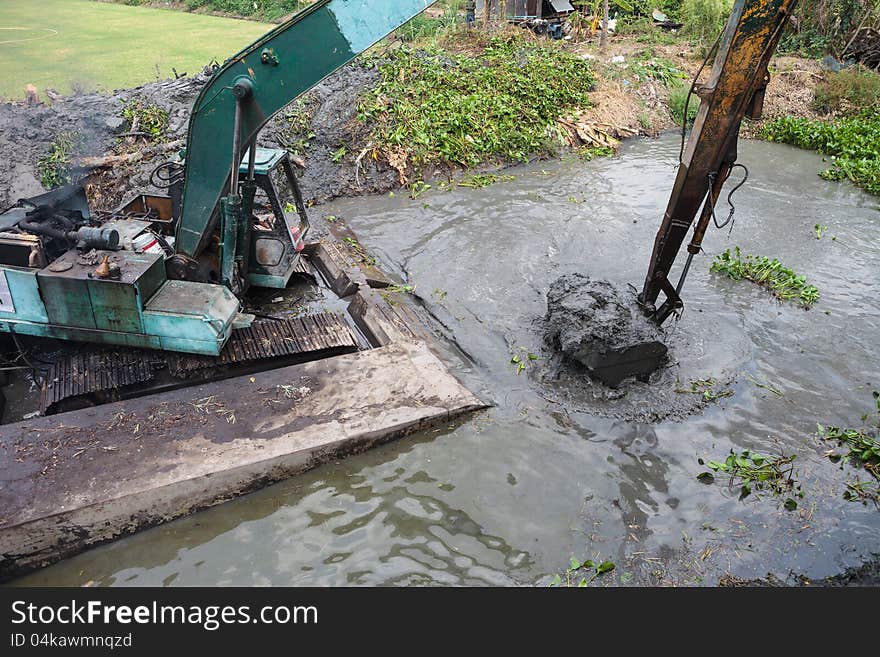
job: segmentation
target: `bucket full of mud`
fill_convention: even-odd
[[[546,338],[550,345],[561,352],[566,361],[583,367],[591,377],[611,387],[616,387],[627,378],[634,377],[644,381],[666,362],[668,349],[662,340],[660,329],[645,316],[638,304],[635,293],[627,289],[621,289],[606,281],[592,279],[584,275],[575,273],[562,276],[551,284],[547,297],[548,307],[546,318],[547,331]]]

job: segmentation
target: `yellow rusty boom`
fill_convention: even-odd
[[[670,314],[683,307],[680,293],[694,255],[700,251],[702,241],[710,220],[721,228],[732,220],[732,211],[724,221],[719,222],[714,210],[723,188],[737,164],[737,145],[741,122],[744,117],[756,119],[761,116],[765,91],[769,80],[768,65],[787,21],[798,0],[736,0],[724,30],[709,54],[716,53],[711,74],[705,83],[694,82],[691,89],[701,102],[687,146],[682,148],[681,163],[662,223],[656,237],[652,257],[639,300],[658,324],[662,323]],[[688,231],[698,215],[692,238],[687,247],[688,257],[677,284],[673,286],[669,279],[669,274]],[[661,291],[666,300],[657,308],[656,304]]]

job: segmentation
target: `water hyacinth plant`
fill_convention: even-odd
[[[806,277],[797,274],[774,258],[763,256],[743,255],[737,246],[732,253],[729,248],[716,257],[711,266],[710,271],[724,274],[734,280],[749,280],[768,289],[780,300],[797,302],[807,310],[819,300],[819,291],[815,286],[807,284]]]

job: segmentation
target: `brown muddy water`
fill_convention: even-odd
[[[481,189],[430,190],[414,201],[405,196],[348,199],[315,209],[344,219],[386,267],[406,277],[432,317],[453,371],[496,403],[493,409],[456,424],[332,464],[251,495],[88,552],[19,580],[28,584],[166,585],[545,584],[573,558],[611,559],[617,567],[601,584],[713,584],[727,571],[741,577],[806,575],[812,579],[836,574],[880,552],[880,510],[842,499],[845,483],[865,474],[830,462],[814,432],[817,423],[856,425],[873,406],[871,391],[880,388],[880,306],[876,279],[880,268],[879,201],[847,185],[820,180],[820,157],[778,144],[741,143],[740,158],[752,171],[748,185],[736,195],[737,215],[733,232],[711,230],[686,286],[683,318],[667,323],[673,364],[650,385],[630,385],[619,400],[580,381],[555,381],[554,360],[542,341],[546,288],[561,274],[577,271],[640,287],[677,161],[678,137],[669,134],[657,140],[630,141],[614,159],[551,161],[510,169],[516,180]],[[796,456],[796,474],[805,494],[796,511],[785,511],[782,498],[757,493],[741,501],[721,476],[711,486],[698,482],[699,459],[723,459],[733,448]],[[776,257],[818,286],[822,298],[811,311],[779,303],[749,282],[735,283],[708,272],[712,255],[737,244],[745,251]],[[674,389],[710,376],[735,394],[708,404]],[[518,375],[511,355],[525,356],[526,369]],[[816,222],[829,227],[821,241],[813,235]]]

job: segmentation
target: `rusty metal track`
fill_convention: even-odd
[[[118,389],[151,380],[154,375],[154,367],[157,360],[156,355],[140,350],[103,350],[72,355],[63,358],[52,365],[41,389],[41,407],[42,411],[67,398]]]
[[[256,321],[248,328],[235,331],[219,357],[178,354],[169,354],[166,359],[171,373],[174,377],[184,378],[194,373],[211,367],[238,364],[262,359],[285,357],[314,352],[333,350],[357,350],[357,340],[348,325],[337,315],[330,313],[320,313],[292,319],[272,321]]]
[[[45,414],[56,412],[63,406],[70,407],[76,398],[102,401],[134,396],[131,391],[148,393],[152,386],[161,384],[160,370],[167,368],[171,376],[179,381],[192,377],[202,381],[213,378],[222,378],[237,366],[269,359],[281,359],[285,365],[294,360],[306,360],[355,351],[359,348],[357,339],[342,317],[332,313],[320,313],[296,318],[271,321],[255,321],[250,327],[234,331],[219,357],[140,350],[126,350],[118,349],[95,351],[65,356],[51,366],[41,390],[41,411]]]

